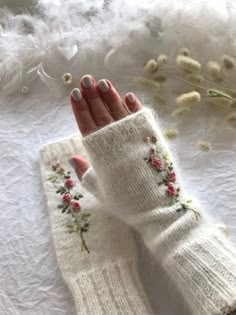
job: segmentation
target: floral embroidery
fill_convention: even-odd
[[[157,184],[161,185],[164,184],[166,187],[166,192],[167,196],[176,198],[175,199],[175,201],[178,201],[180,189],[176,183],[176,175],[174,171],[172,163],[169,158],[168,154],[164,149],[158,142],[158,140],[156,136],[151,136],[153,137],[145,137],[144,141],[149,144],[150,148],[149,150],[149,154],[148,158],[145,158],[145,161],[150,164],[152,168],[154,168],[159,174],[160,172],[162,176],[162,180]]]
[[[81,207],[79,200],[84,197],[80,193],[74,192],[75,183],[72,179],[70,175],[70,171],[66,172],[62,166],[61,168],[60,161],[52,165],[52,169],[53,173],[48,179],[50,181],[54,184],[56,189],[56,193],[61,196],[60,200],[60,204],[58,205],[58,209],[62,209],[62,213],[65,213],[71,216],[70,220],[66,225],[67,229],[69,233],[76,233],[80,236],[81,242],[81,251],[85,250],[90,253],[85,241],[84,237],[84,233],[88,232],[89,226],[89,217],[92,215],[89,213],[85,213]]]
[[[196,217],[200,216],[197,210],[189,205],[192,200],[183,201],[185,202],[180,202],[180,189],[176,181],[176,174],[173,167],[173,163],[170,160],[168,152],[165,150],[159,142],[157,136],[153,136],[149,137],[145,137],[144,140],[150,147],[149,152],[149,156],[143,159],[161,175],[161,180],[157,185],[166,185],[166,195],[174,200],[175,203],[179,203],[180,207],[175,211],[180,212],[186,212],[187,210],[191,210],[195,213]]]
[[[175,211],[180,212],[184,212],[184,213],[188,211],[189,210],[193,211],[194,215],[195,213],[196,219],[197,221],[200,216],[200,214],[194,207],[190,206],[190,203],[192,203],[192,200],[188,199],[190,200],[187,200],[181,203],[179,208]]]

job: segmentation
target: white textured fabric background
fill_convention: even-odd
[[[66,97],[56,99],[38,81],[33,91],[26,95],[17,93],[7,96],[1,94],[0,105],[0,149],[2,179],[0,183],[0,200],[1,204],[0,229],[0,315],[39,315],[43,314],[54,315],[76,314],[71,296],[61,277],[57,264],[50,230],[49,219],[41,183],[39,165],[39,150],[42,144],[53,141],[77,132],[77,128],[68,101]],[[218,108],[213,111],[211,107],[198,107],[194,113],[174,124],[179,130],[179,137],[174,141],[170,143],[182,170],[182,178],[189,192],[199,199],[206,208],[214,217],[216,222],[224,222],[231,230],[230,238],[236,243],[236,213],[235,209],[236,193],[236,155],[235,130],[231,129],[225,125],[222,119],[227,112],[226,108]],[[156,281],[159,269],[148,264],[150,257],[144,254],[141,266],[142,275],[154,307],[159,310],[159,315],[188,314],[181,299],[175,291],[172,284],[161,276]],[[225,20],[225,24],[215,30],[215,42],[217,42],[217,52],[222,53],[224,49],[235,48],[235,43],[231,41],[227,47],[219,41],[227,37],[227,26],[232,25],[234,14],[226,16],[230,11],[225,12],[231,1],[221,1],[221,6],[218,11],[219,19]],[[122,82],[120,73],[101,71],[89,60],[82,68],[78,69],[79,75],[95,71],[97,79],[107,75],[115,81],[122,92],[130,90],[126,82]],[[208,153],[199,151],[195,144],[199,140],[204,139],[212,143],[212,150]],[[172,123],[166,109],[160,109],[159,113],[161,125],[169,127]],[[209,19],[205,26],[211,27],[210,19],[218,18],[214,13]],[[140,93],[141,98],[146,102],[150,99],[146,96]],[[161,44],[163,49],[168,49],[165,41]],[[150,41],[150,50],[157,47]],[[202,46],[197,43],[191,43],[192,47]],[[149,56],[146,50],[142,60]],[[172,15],[174,19],[174,11],[170,11],[170,21]],[[14,7],[14,0],[7,3]],[[193,35],[186,32],[186,39]],[[137,45],[137,59],[140,58]],[[213,1],[215,9],[218,2]],[[170,43],[172,36],[166,39]],[[210,48],[206,44],[206,50],[210,51]],[[203,49],[198,49],[199,56]],[[18,6],[23,4],[17,0]],[[119,39],[123,34],[118,34]],[[187,40],[184,44],[189,45]],[[192,11],[189,5],[188,10]]]

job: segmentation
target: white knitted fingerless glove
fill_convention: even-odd
[[[236,309],[236,251],[217,228],[209,223],[204,213],[196,203],[186,198],[181,189],[172,159],[156,123],[155,119],[150,110],[142,109],[141,111],[109,125],[85,137],[83,142],[89,154],[91,162],[96,173],[100,184],[101,198],[106,201],[109,209],[121,219],[139,231],[142,235],[146,244],[176,283],[190,307],[193,315],[198,314],[225,315]]]
[[[53,183],[55,176],[61,177],[59,168],[53,173],[51,168],[53,164],[59,160],[61,165],[65,169],[69,168],[68,159],[74,154],[84,155],[84,153],[79,136],[75,136],[44,146],[41,151],[41,169],[44,188],[47,199],[52,231],[58,263],[63,276],[67,284],[73,295],[78,315],[104,315],[108,314],[121,315],[144,315],[153,314],[139,278],[138,272],[136,246],[131,229],[118,219],[106,213],[102,205],[90,194],[86,190],[76,186],[69,190],[73,196],[77,191],[82,192],[83,198],[79,199],[80,208],[79,215],[90,213],[88,231],[83,235],[90,253],[89,255],[84,249],[81,253],[81,241],[78,233],[67,233],[66,226],[70,214],[62,213],[58,206],[61,202],[62,196],[58,195],[55,188],[57,181]]]

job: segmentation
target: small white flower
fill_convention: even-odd
[[[62,78],[64,85],[71,86],[73,82],[73,77],[71,73],[67,73],[63,74]]]
[[[22,86],[21,90],[22,94],[27,94],[29,92],[29,88],[26,86]]]

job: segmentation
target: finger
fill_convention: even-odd
[[[98,82],[97,86],[103,99],[107,105],[109,109],[114,120],[118,120],[128,116],[129,113],[120,96],[109,80],[103,79]]]
[[[81,86],[83,93],[85,99],[89,107],[97,126],[102,127],[111,123],[114,121],[109,110],[101,97],[97,89],[97,85],[95,79],[90,75],[86,75],[82,77],[81,82]]]
[[[130,92],[126,94],[124,99],[125,103],[130,111],[131,112],[136,112],[142,109],[142,107],[143,107],[141,103],[134,94]]]
[[[74,169],[79,180],[81,180],[83,175],[85,174],[89,167],[90,166],[87,160],[79,156],[72,156],[69,161],[69,162]]]
[[[82,135],[84,136],[96,130],[97,126],[93,118],[88,105],[81,92],[78,88],[76,88],[72,90],[70,99],[72,106],[73,111],[79,128]]]
[[[83,158],[79,156],[72,156],[69,161],[69,162],[74,169],[78,177],[81,182],[82,187],[84,188],[94,196],[98,199],[101,200],[102,196],[99,185],[97,177],[92,167],[89,167],[89,163]]]

